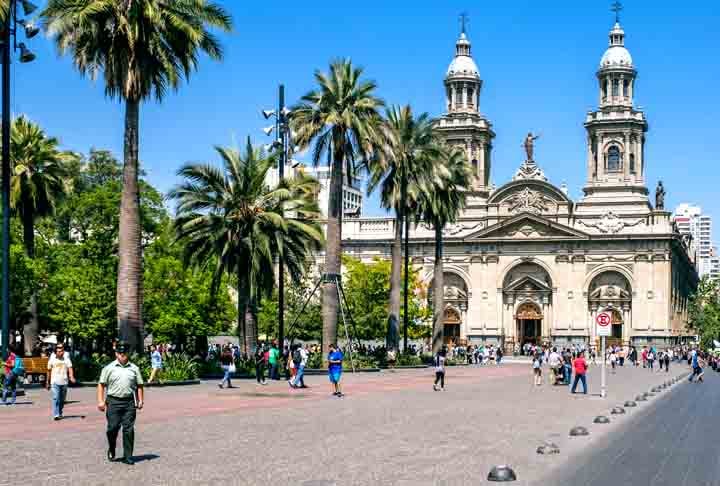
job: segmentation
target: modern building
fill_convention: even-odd
[[[710,258],[709,271],[709,278],[713,280],[720,280],[720,255],[718,251],[717,247],[713,247]]]
[[[692,239],[690,250],[700,277],[702,277],[710,273],[711,268],[712,240],[712,219],[709,215],[703,214],[701,207],[685,203],[683,203],[677,206],[673,216],[673,220],[681,234],[690,235]]]
[[[664,193],[659,188],[654,205],[648,195],[646,153],[648,123],[644,112],[634,105],[637,72],[635,63],[626,47],[624,29],[617,21],[609,32],[609,44],[595,69],[598,109],[582,115],[586,134],[585,162],[576,169],[587,173],[581,199],[571,200],[566,187],[559,187],[547,179],[534,155],[534,135],[527,135],[524,155],[513,178],[496,188],[490,183],[493,167],[513,161],[495,161],[492,152],[496,128],[480,110],[483,81],[471,53],[471,44],[465,32],[461,33],[443,83],[446,109],[434,127],[447,144],[462,148],[476,176],[468,195],[468,206],[457,222],[444,231],[444,334],[447,341],[502,344],[509,352],[528,342],[577,343],[597,344],[595,318],[602,312],[610,312],[614,342],[664,345],[684,339],[690,334],[686,327],[688,298],[697,287],[698,277],[686,243],[673,226],[670,213],[664,209]],[[362,259],[390,258],[394,218],[367,218],[345,219],[342,230],[344,251]],[[410,230],[411,263],[420,271],[428,290],[433,285],[434,232],[422,223]]]

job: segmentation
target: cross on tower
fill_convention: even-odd
[[[464,12],[459,15],[461,28],[461,33],[466,33],[466,26],[469,22],[469,18],[468,13]]]
[[[615,1],[612,5],[611,11],[615,12],[616,19],[616,23],[619,23],[620,17],[620,11],[624,10],[622,5],[619,1]]]

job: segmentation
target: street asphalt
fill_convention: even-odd
[[[637,486],[720,486],[720,421],[717,414],[720,409],[720,375],[708,368],[704,383],[688,383],[684,380],[664,399],[656,402],[642,414],[637,415],[616,433],[605,437],[591,448],[583,451],[549,476],[538,482],[545,485],[606,486],[630,485]]]

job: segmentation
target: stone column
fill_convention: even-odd
[[[486,145],[484,141],[479,141],[479,148],[478,171],[477,175],[478,177],[478,181],[481,186],[485,186],[486,172],[486,165],[485,167],[486,159]]]
[[[462,84],[462,106],[464,110],[467,110],[468,106],[467,99],[467,85],[464,81]]]
[[[592,136],[589,135],[587,139],[587,172],[588,182],[592,182],[594,178],[593,176],[594,170],[594,161],[592,149]]]
[[[620,74],[619,87],[619,95],[623,102],[625,102],[624,84],[624,80],[625,80],[624,74]]]
[[[606,94],[607,94],[606,98],[606,102],[610,102],[612,99],[612,90],[611,77],[609,74],[606,78]]]
[[[632,106],[633,102],[634,92],[634,78],[630,78],[629,83],[629,93],[628,91],[629,98],[629,102]]]
[[[606,163],[604,150],[605,142],[605,135],[600,135],[598,138],[598,144],[597,155],[598,159],[597,170],[597,174],[596,179],[599,181],[603,181],[605,174],[605,165]]]
[[[630,174],[629,165],[631,151],[630,144],[630,139],[629,132],[624,132],[623,135],[624,148],[623,153],[623,169],[624,179],[627,180],[630,178]]]
[[[457,93],[456,84],[452,83],[454,84],[451,84],[451,110],[449,111],[456,111],[457,109]]]

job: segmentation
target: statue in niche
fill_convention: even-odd
[[[656,189],[655,200],[655,208],[658,210],[664,210],[664,203],[666,192],[663,185],[662,181],[659,181]]]

